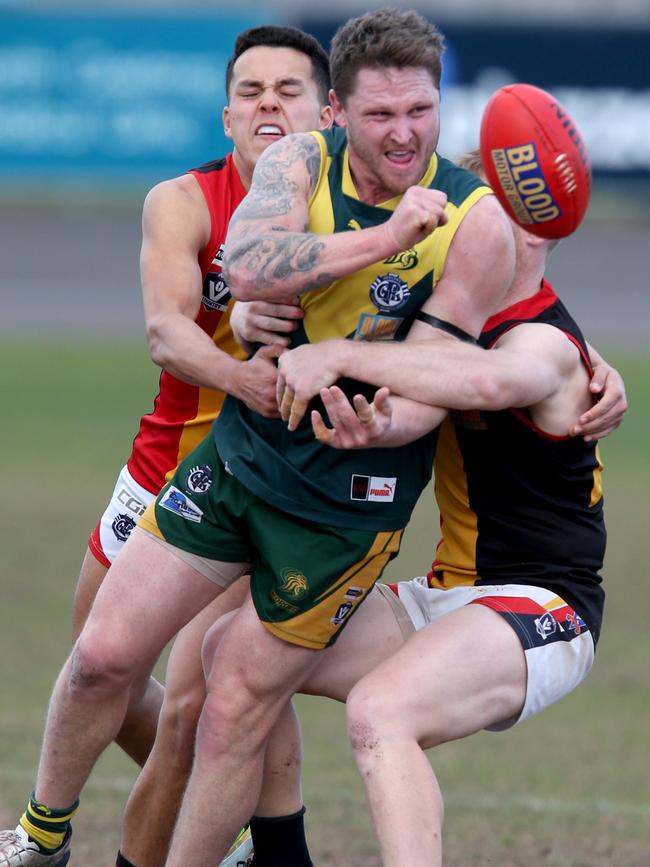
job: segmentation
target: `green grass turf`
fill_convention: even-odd
[[[579,690],[525,725],[502,735],[483,733],[430,754],[446,798],[446,864],[450,867],[474,865],[553,865],[557,867],[641,867],[650,863],[650,785],[647,772],[647,661],[650,655],[645,546],[650,520],[647,432],[650,427],[650,369],[647,356],[613,348],[607,352],[626,377],[631,410],[621,430],[602,444],[609,538],[605,578],[608,595],[605,622],[594,672]],[[47,701],[54,678],[68,650],[71,602],[75,579],[88,536],[111,491],[116,474],[128,454],[139,416],[150,408],[158,375],[139,343],[42,342],[4,338],[0,350],[2,425],[0,523],[2,542],[0,658],[3,672],[0,720],[0,825],[13,824],[31,787]],[[302,698],[298,700],[306,742],[305,793],[309,837],[318,867],[379,867],[359,780],[345,738],[342,708],[326,700]],[[75,826],[76,842],[71,866],[98,867],[109,864],[117,846],[119,817],[136,769],[117,749],[111,747],[92,776]],[[404,548],[387,577],[400,578],[425,571],[437,533],[437,521],[427,491],[407,531]]]

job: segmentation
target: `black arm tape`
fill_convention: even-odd
[[[423,322],[432,327],[437,328],[455,337],[460,340],[474,345],[478,345],[478,341],[468,333],[451,323],[426,313],[422,311],[418,311],[415,315],[415,319]]]

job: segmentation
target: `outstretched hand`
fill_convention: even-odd
[[[283,354],[278,363],[277,394],[277,403],[282,419],[287,422],[289,431],[295,430],[305,413],[311,399],[324,389],[334,384],[340,376],[337,364],[337,352],[342,341],[330,340],[312,344],[301,345]]]
[[[321,389],[320,396],[329,418],[332,427],[328,428],[319,412],[315,410],[311,413],[312,427],[317,440],[334,448],[343,449],[355,449],[371,447],[379,444],[382,437],[391,427],[392,411],[389,388],[382,387],[375,393],[373,402],[369,403],[363,395],[355,395],[351,403],[338,386]]]

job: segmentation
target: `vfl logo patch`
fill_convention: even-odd
[[[294,569],[287,568],[282,570],[282,583],[279,589],[288,595],[296,599],[301,599],[308,593],[308,583],[306,577],[300,572]]]
[[[346,618],[349,615],[353,608],[353,602],[342,602],[339,606],[335,614],[331,619],[331,623],[336,626],[340,625]]]
[[[389,503],[394,501],[397,478],[393,477],[373,477],[364,475],[352,474],[351,481],[350,499],[354,501],[383,502]]]
[[[373,340],[392,340],[404,318],[380,314],[371,314],[361,313],[359,320],[353,339],[370,341]]]
[[[536,630],[542,639],[545,640],[552,635],[553,635],[558,627],[558,625],[551,613],[546,613],[541,617],[534,620]]]
[[[178,489],[172,485],[167,490],[159,502],[159,506],[191,522],[200,523],[204,512]]]
[[[127,514],[119,513],[112,523],[112,531],[117,539],[122,542],[126,542],[136,524],[135,520]]]
[[[225,312],[231,299],[231,295],[224,278],[221,272],[210,272],[206,275],[203,286],[202,301],[204,307],[209,310]]]
[[[117,498],[121,505],[122,505],[128,510],[139,516],[143,514],[146,508],[145,504],[138,498],[132,495],[126,488],[122,488],[118,494]]]
[[[561,210],[551,195],[545,178],[540,167],[534,142],[508,148],[491,150],[491,156],[502,188],[518,222],[525,224],[544,223],[563,215]]]
[[[396,274],[391,272],[377,277],[370,286],[370,298],[373,304],[380,310],[395,310],[406,304],[410,296],[410,290],[408,284]]]
[[[186,486],[188,490],[196,494],[204,494],[208,492],[212,484],[213,476],[211,467],[204,465],[198,465],[189,470],[186,482]]]

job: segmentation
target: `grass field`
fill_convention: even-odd
[[[626,376],[631,409],[623,428],[603,444],[609,544],[605,576],[608,597],[605,622],[594,673],[576,693],[514,731],[499,735],[484,733],[437,750],[432,758],[446,798],[446,864],[453,867],[474,865],[580,867],[646,867],[650,864],[650,784],[648,770],[648,664],[650,645],[646,543],[650,526],[648,431],[650,427],[650,370],[648,357],[612,348],[608,353]],[[140,344],[46,342],[16,337],[3,339],[0,349],[2,427],[0,524],[2,539],[0,658],[3,672],[0,705],[0,827],[14,822],[32,785],[48,694],[69,646],[70,611],[75,579],[87,538],[110,493],[117,471],[127,456],[137,417],[149,408],[157,375]],[[308,806],[308,831],[317,867],[379,867],[360,784],[345,741],[342,708],[324,700],[299,700],[306,741],[305,795]],[[92,776],[75,825],[76,844],[70,867],[109,865],[117,847],[119,816],[136,770],[114,747],[110,749]],[[404,578],[427,569],[437,526],[428,496],[419,506],[407,533],[404,551],[389,573]]]

